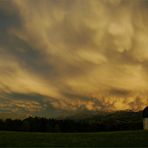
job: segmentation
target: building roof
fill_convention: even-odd
[[[148,105],[145,109],[144,107],[143,114],[143,118],[148,118]]]

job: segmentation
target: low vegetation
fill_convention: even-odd
[[[50,119],[35,117],[31,117],[21,120],[11,120],[13,119],[0,120],[0,130],[11,131],[16,131],[45,132],[90,132],[109,131],[129,130],[140,130],[143,128],[142,119],[142,112],[133,112],[127,111],[129,112],[117,112],[109,114],[98,114],[90,117],[84,118],[78,118],[78,115],[77,118],[72,117],[71,119]]]

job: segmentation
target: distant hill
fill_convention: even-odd
[[[12,119],[24,119],[28,117],[26,114],[19,113],[21,114],[17,113],[18,114],[14,113],[0,113],[0,119],[4,119],[4,120],[9,118]]]
[[[74,114],[71,116],[65,118],[68,119],[80,121],[82,120],[88,122],[96,122],[109,121],[113,120],[125,122],[137,122],[142,121],[142,111],[137,112],[127,110],[125,111],[108,112],[80,112],[76,114]]]

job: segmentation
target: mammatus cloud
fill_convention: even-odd
[[[148,20],[147,16],[148,10],[148,1],[146,0],[93,0],[76,0],[72,1],[68,0],[10,0],[12,1],[1,0],[0,3],[0,90],[1,97],[0,102],[3,112],[11,111],[35,115],[48,116],[61,116],[71,112],[76,112],[84,110],[93,111],[111,111],[128,109],[135,110],[139,110],[148,104],[148,77],[147,79],[148,72],[147,68],[148,64]]]

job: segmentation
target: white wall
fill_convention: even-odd
[[[148,130],[148,118],[144,118],[143,121],[143,128],[144,130]]]

